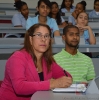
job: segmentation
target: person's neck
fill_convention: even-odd
[[[54,14],[52,14],[52,18],[56,19],[56,15]]]
[[[78,54],[77,53],[77,47],[70,47],[66,46],[65,51],[66,51],[72,55]]]
[[[39,15],[38,20],[39,20],[39,24],[40,23],[46,24],[47,20],[47,17],[44,17]]]
[[[70,11],[70,7],[66,7],[67,11]]]

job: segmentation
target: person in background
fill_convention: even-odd
[[[85,44],[96,44],[96,40],[95,35],[94,35],[92,30],[90,26],[88,24],[88,14],[85,12],[81,12],[77,17],[76,22],[76,26],[79,28],[80,32],[80,36],[84,36],[85,42]]]
[[[25,35],[24,46],[23,48],[13,53],[6,63],[5,75],[4,80],[1,86],[0,91],[0,100],[30,100],[31,96],[37,91],[41,91],[53,89],[55,88],[68,87],[72,84],[72,78],[70,74],[66,71],[64,73],[64,71],[54,60],[53,56],[52,56],[51,37],[51,31],[49,26],[45,24],[41,24],[39,23],[30,27],[27,31]]]
[[[78,3],[77,4],[75,8],[74,12],[72,12],[72,13],[68,18],[68,24],[71,25],[75,25],[76,23],[76,21],[75,21],[79,13],[84,12],[86,9],[86,2],[84,1],[82,1]]]
[[[26,26],[26,21],[29,17],[29,11],[27,3],[23,1],[20,0],[14,3],[14,7],[17,8],[15,9],[19,11],[17,13],[13,15],[12,20],[12,25],[15,27],[21,27],[25,28]],[[6,34],[5,37],[20,37],[24,35],[23,33],[23,35],[21,34],[22,35],[18,34]]]
[[[99,18],[99,0],[94,0],[94,10],[92,10],[89,14],[89,19],[91,17],[95,18]]]
[[[50,17],[55,19],[57,23],[59,28],[62,28],[66,26],[67,25],[68,25],[65,21],[60,14],[58,4],[55,2],[51,2],[51,8]]]
[[[28,18],[26,26],[26,29],[28,29],[33,25],[37,23],[41,23],[49,25],[52,32],[52,33],[51,37],[56,36],[60,36],[60,34],[58,26],[55,20],[56,19],[51,18],[48,16],[50,12],[51,8],[51,2],[48,0],[40,0],[38,1],[37,10],[39,12],[36,13],[36,17],[30,18]]]
[[[73,0],[63,0],[60,8],[62,15],[66,14],[68,12],[73,12],[75,8],[72,4],[73,2]]]
[[[27,3],[23,1],[18,1],[14,3],[14,5],[16,8],[16,10],[20,11],[14,15],[12,19],[12,25],[15,27],[24,27],[25,29],[26,25],[26,20],[28,19],[29,15],[29,11]]]
[[[95,73],[93,64],[91,58],[90,58],[84,54],[83,54],[77,49],[79,44],[80,39],[80,35],[79,28],[77,26],[71,25],[66,26],[63,30],[63,36],[62,36],[65,43],[65,48],[61,49],[63,50],[58,53],[54,55],[54,60],[55,58],[56,63],[64,69],[68,71],[72,76],[73,77],[73,81],[74,83],[79,82],[85,82],[85,83],[91,80],[95,77]]]

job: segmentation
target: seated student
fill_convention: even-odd
[[[37,91],[41,91],[48,90],[56,88],[65,87],[69,87],[72,83],[72,79],[71,75],[67,72],[66,71],[67,75],[66,77],[64,71],[59,65],[57,65],[52,55],[51,38],[51,31],[49,26],[45,24],[39,24],[39,23],[30,27],[30,29],[28,29],[25,35],[24,46],[23,48],[13,53],[6,63],[5,75],[4,80],[1,86],[0,91],[0,100],[30,100],[31,96]]]
[[[99,0],[94,0],[94,10],[92,10],[89,14],[89,19],[90,17],[99,18]]]
[[[77,3],[75,9],[75,10],[68,18],[68,24],[71,25],[75,25],[76,23],[76,19],[79,13],[84,12],[86,9],[86,2],[84,1],[80,1],[82,2]]]
[[[48,0],[39,0],[38,3],[37,8],[38,12],[37,13],[36,12],[37,16],[32,18],[28,18],[26,26],[26,29],[28,29],[33,25],[37,23],[41,23],[49,25],[52,32],[52,36],[51,34],[52,38],[54,36],[60,36],[60,34],[58,26],[55,20],[55,19],[48,17],[49,14],[51,9],[51,2]]]
[[[62,15],[63,15],[68,12],[73,12],[75,8],[72,4],[74,1],[72,0],[63,0],[61,6],[60,11],[61,9]]]
[[[91,58],[90,58],[84,54],[83,54],[77,49],[79,44],[80,39],[80,35],[79,28],[77,26],[71,25],[66,26],[63,30],[63,39],[65,43],[65,47],[66,48],[62,49],[62,51],[54,55],[54,58],[57,64],[66,70],[71,74],[73,78],[73,82],[87,82],[91,80],[95,77],[95,73],[93,64]]]
[[[76,23],[77,28],[78,27],[80,31],[80,35],[83,36],[84,36],[85,42],[85,44],[96,44],[96,40],[95,35],[94,35],[92,30],[90,26],[88,26],[88,14],[86,12],[82,12],[77,16]]]
[[[51,8],[50,17],[55,19],[57,23],[59,28],[62,28],[66,26],[67,24],[60,14],[58,4],[55,2],[51,2]]]
[[[26,20],[28,19],[29,15],[29,10],[27,5],[26,2],[20,1],[18,1],[14,3],[16,5],[14,5],[19,12],[20,13],[17,13],[13,16],[12,21],[13,26],[16,27],[24,27],[25,29],[26,25]]]
[[[15,27],[24,27],[25,29],[26,25],[26,20],[28,19],[29,15],[29,10],[26,2],[20,1],[18,1],[14,3],[14,5],[19,12],[14,15],[12,19],[12,25]],[[14,34],[8,34],[4,37],[10,37]],[[16,35],[15,33],[15,36],[20,37],[20,35],[18,34]]]

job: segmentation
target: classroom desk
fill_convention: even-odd
[[[0,20],[11,20],[13,16],[11,15],[0,15]],[[31,15],[31,17],[34,17],[36,15]]]
[[[76,93],[54,93],[51,91],[39,91],[35,93],[34,93],[31,98],[31,100],[94,100],[95,97],[97,99],[95,100],[99,100],[99,95],[97,94],[88,94],[84,95],[86,94]]]
[[[25,33],[26,31],[26,29],[21,27],[0,27],[0,33]],[[99,33],[99,27],[95,27],[91,29],[95,32],[93,33]],[[61,28],[59,29],[61,34],[63,33],[63,28]]]
[[[1,44],[0,47],[0,53],[11,53],[16,50],[20,49],[23,45],[21,45],[15,44],[17,45],[11,44],[13,45],[7,44]],[[80,52],[99,52],[99,45],[80,45],[79,48],[78,48]],[[61,51],[63,47],[64,49],[65,47],[65,45],[59,45],[53,44],[52,47],[52,51],[53,53],[57,53]]]
[[[0,3],[0,11],[7,11],[5,10],[15,11],[16,8],[14,7],[14,3]],[[29,8],[29,11],[36,11],[36,8]]]
[[[99,52],[99,45],[79,45],[79,48],[78,48],[80,52]],[[65,45],[58,45],[54,44],[53,43],[52,48],[53,53],[57,53],[61,51],[63,47],[64,49],[65,47]]]
[[[92,27],[93,32],[95,33],[99,33],[99,26],[95,27]],[[61,28],[59,29],[61,34],[63,33],[63,28]]]
[[[99,22],[99,18],[89,18],[88,21],[91,22]],[[67,20],[68,22],[68,16],[62,16],[66,22]]]
[[[26,29],[21,27],[0,27],[0,33],[24,33],[25,34],[26,33]]]
[[[12,19],[12,15],[0,15],[0,20],[11,20]],[[95,22],[99,22],[99,18],[89,18],[89,22],[93,22],[94,21]],[[68,21],[68,16],[61,16],[67,21]],[[34,15],[31,15],[29,16],[34,17]]]
[[[12,19],[12,15],[0,15],[0,20],[11,20]]]

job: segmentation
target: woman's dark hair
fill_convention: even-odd
[[[65,0],[63,0],[61,5],[60,10],[63,8],[67,8],[65,6]],[[70,0],[71,2],[71,4],[70,8],[73,8],[72,2],[74,1]]]
[[[62,22],[61,17],[61,16],[60,12],[58,12],[56,16],[56,21],[59,26]],[[55,2],[51,2],[51,9],[53,5],[56,4],[58,8],[58,4]],[[50,12],[49,17],[53,18],[52,17],[52,12]]]
[[[88,4],[84,1],[82,1],[76,4],[81,4],[83,6],[83,10],[86,10],[86,5]]]
[[[23,5],[27,5],[27,3],[22,1],[18,1],[14,3],[14,7],[16,7],[16,10],[21,10],[21,9]]]
[[[99,0],[94,0],[94,4],[95,6],[96,2],[99,2]],[[95,7],[94,8],[95,10]]]
[[[33,37],[33,35],[38,28],[42,26],[47,28],[50,34],[51,37],[51,30],[49,26],[45,24],[43,24],[37,23],[39,24],[35,24],[28,29],[25,35],[24,43],[24,47],[21,49],[25,49],[28,53],[30,53],[32,57],[36,67],[37,65],[37,59],[32,46],[31,45],[29,37],[31,37],[29,36]],[[48,73],[50,71],[51,65],[54,61],[55,62],[53,57],[52,54],[52,50],[51,41],[50,39],[49,47],[47,51],[45,52],[44,52],[43,56],[46,61]]]
[[[51,10],[51,2],[48,0],[39,0],[37,5],[38,9],[39,7],[43,1],[44,4],[45,3]],[[39,13],[40,12],[36,12],[35,15],[38,15]]]

